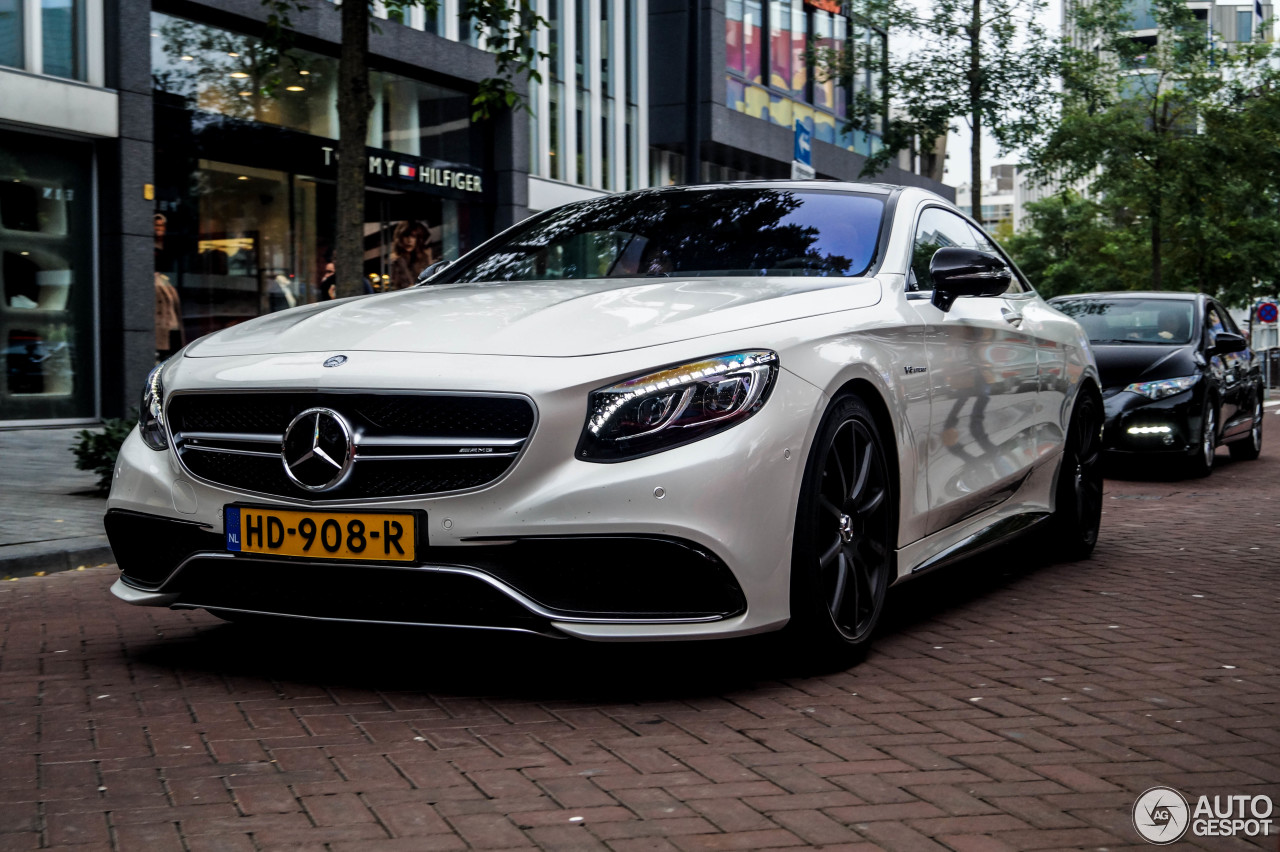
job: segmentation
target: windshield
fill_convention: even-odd
[[[604,197],[561,207],[530,220],[500,241],[462,260],[433,283],[687,276],[859,276],[873,263],[885,202],[884,196],[831,191],[736,187],[723,189],[663,190]]]
[[[1084,329],[1092,344],[1185,344],[1190,343],[1193,323],[1193,302],[1164,299],[1117,299],[1111,300],[1073,299],[1054,303],[1054,307],[1076,320]]]

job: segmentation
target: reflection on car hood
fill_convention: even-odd
[[[876,279],[840,279],[813,277],[604,279],[521,283],[474,283],[427,287],[311,305],[257,318],[197,341],[185,351],[189,357],[368,350],[497,355],[574,356],[623,351],[842,310],[866,307],[879,302],[882,287]]]
[[[1194,358],[1195,348],[1190,346],[1123,344],[1119,345],[1093,345],[1093,350],[1104,388],[1123,387],[1134,382],[1155,380],[1193,375],[1198,371]]]

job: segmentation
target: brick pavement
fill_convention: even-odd
[[[108,597],[113,570],[101,568],[0,582],[0,850],[362,850],[492,849],[731,850],[811,846],[847,850],[936,850],[1147,849],[1128,822],[1135,795],[1154,784],[1170,785],[1190,795],[1266,793],[1280,802],[1280,584],[1280,451],[1267,451],[1257,463],[1224,464],[1206,481],[1109,480],[1102,541],[1092,562],[1062,565],[1010,548],[894,591],[890,618],[867,662],[847,672],[813,673],[759,641],[647,647],[479,637],[461,633],[264,629],[225,625],[206,614],[130,608]],[[1278,848],[1269,841],[1203,840],[1204,849]]]

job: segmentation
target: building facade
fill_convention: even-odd
[[[984,228],[998,237],[1007,236],[1015,227],[1016,189],[1015,184],[1017,167],[1012,164],[997,164],[990,167],[988,179],[984,180],[981,187],[982,209],[976,216],[971,209],[971,187],[967,182],[956,188],[956,202],[959,209],[975,218]]]
[[[335,222],[336,83],[341,21],[335,5],[319,0],[293,16],[293,42],[282,55],[266,42],[266,13],[259,0],[0,0],[0,336],[6,347],[6,381],[0,389],[0,426],[86,422],[130,413],[150,365],[199,336],[266,313],[328,298]],[[538,32],[541,81],[519,84],[531,109],[473,122],[470,100],[494,66],[463,0],[442,0],[434,13],[412,6],[401,19],[381,21],[370,37],[370,82],[374,97],[367,148],[364,276],[371,291],[408,286],[431,261],[454,258],[531,213],[592,195],[685,181],[684,157],[693,143],[701,181],[789,175],[797,121],[813,135],[813,166],[820,176],[854,179],[879,141],[875,133],[843,133],[849,93],[816,77],[803,48],[809,41],[861,51],[867,67],[854,86],[878,86],[884,35],[857,25],[834,0],[698,0],[696,20],[676,0],[537,0],[537,11],[549,24]],[[950,189],[905,169],[892,167],[879,179]]]

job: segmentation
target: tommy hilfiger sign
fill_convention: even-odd
[[[416,188],[436,187],[466,193],[479,194],[483,192],[482,174],[477,170],[451,163],[446,163],[389,152],[380,152],[369,148],[367,170],[368,177],[386,179],[399,185],[408,184],[425,185]],[[331,146],[322,146],[323,162],[326,167],[335,166],[337,158],[336,149]]]

